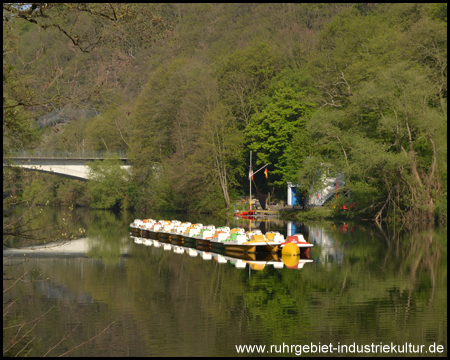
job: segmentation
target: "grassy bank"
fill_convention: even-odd
[[[329,220],[338,218],[332,208],[324,207],[316,207],[306,211],[304,210],[292,209],[280,211],[280,215],[283,219],[296,220],[300,221],[305,220]]]

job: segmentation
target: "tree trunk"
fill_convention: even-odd
[[[388,196],[384,204],[380,210],[377,214],[375,218],[376,221],[378,222],[380,219],[382,212],[389,201],[393,190],[397,188],[398,184],[397,184],[393,186],[389,192]]]
[[[411,165],[411,169],[412,173],[416,179],[420,187],[424,186],[423,185],[417,170],[417,163],[414,150],[413,147],[412,137],[410,128],[409,126],[408,117],[406,114],[405,118],[405,122],[408,133],[409,143],[410,147]]]
[[[433,161],[427,183],[426,193],[427,195],[427,203],[431,205],[433,204],[433,201],[431,195],[431,187],[433,182],[435,169],[437,160],[436,154],[436,150],[434,142],[433,142],[431,134],[430,133],[429,137],[433,150]]]

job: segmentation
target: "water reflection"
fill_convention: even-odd
[[[49,257],[47,258],[61,257],[65,258],[70,257],[96,257],[109,258],[111,252],[118,257],[129,255],[129,245],[127,241],[128,238],[126,236],[118,241],[115,239],[103,239],[86,237],[74,240],[70,240],[37,245],[18,248],[6,249],[2,252],[4,257],[12,256],[29,257]],[[111,242],[115,242],[115,246],[111,246]],[[117,248],[112,251],[111,248]]]
[[[338,246],[337,234],[331,229],[327,229],[316,227],[309,227],[309,238],[315,246],[318,246],[320,250],[320,253],[316,259],[316,261],[325,264],[329,264],[332,262],[337,264],[342,265],[344,258],[344,249],[340,242]]]
[[[447,355],[447,230],[431,229],[407,232],[364,224],[302,223],[276,222],[252,223],[252,229],[256,226],[285,234],[302,233],[307,241],[315,243],[309,258],[292,264],[270,255],[253,255],[217,253],[191,245],[167,244],[149,239],[131,240],[126,226],[137,216],[132,214],[110,215],[99,213],[84,220],[98,222],[88,229],[87,250],[78,257],[32,257],[27,263],[17,258],[4,259],[5,268],[11,281],[4,280],[4,290],[26,273],[16,285],[4,293],[4,307],[11,305],[4,313],[4,345],[13,338],[19,339],[30,331],[8,356],[13,356],[30,341],[29,356],[41,356],[67,336],[69,336],[48,355],[57,356],[99,334],[96,339],[71,352],[75,356],[236,356],[235,344],[267,345],[321,343],[366,345],[371,343],[428,345],[434,343],[443,345]],[[197,222],[233,226],[233,220],[202,219],[198,216]],[[17,333],[24,321],[26,325]]]
[[[312,224],[307,225],[301,222],[287,221],[278,219],[258,220],[248,220],[240,218],[236,218],[233,223],[233,226],[240,227],[247,229],[260,229],[264,233],[271,231],[278,231],[286,237],[296,234],[302,234],[306,241],[315,245],[312,251],[312,259],[318,263],[330,267],[331,262],[339,266],[343,264],[346,248],[353,246],[360,235],[357,223],[324,223],[316,225]]]
[[[79,292],[75,292],[71,291],[68,287],[61,284],[57,284],[52,282],[36,282],[36,293],[41,294],[50,299],[71,301],[79,303],[88,304],[93,304],[94,300],[93,296],[89,293]]]
[[[207,246],[197,245],[187,242],[187,246],[177,245],[167,243],[163,243],[163,249],[166,251],[172,251],[176,254],[181,255],[185,254],[192,258],[197,257],[199,254],[202,259],[207,261],[213,259],[220,264],[226,264],[228,261],[238,269],[245,269],[248,264],[251,270],[262,270],[267,266],[272,266],[276,269],[281,269],[285,266],[291,269],[301,269],[307,263],[313,262],[308,253],[303,253],[299,256],[284,255],[280,256],[276,253],[245,253],[229,251],[225,250],[220,253],[212,252]],[[146,246],[155,245],[158,249],[161,243],[157,240],[146,238],[131,236],[130,237],[135,244],[142,244]]]

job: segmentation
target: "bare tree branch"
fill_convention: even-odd
[[[107,330],[112,324],[116,323],[115,321],[111,323],[104,329],[98,334],[90,339],[75,347],[64,353],[58,356],[60,357],[64,356],[70,352],[80,347],[93,340]]]

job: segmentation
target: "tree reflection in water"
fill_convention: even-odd
[[[234,344],[291,344],[312,343],[368,344],[375,342],[402,344],[406,342],[427,345],[434,342],[447,346],[447,260],[446,230],[436,229],[401,231],[359,224],[351,232],[349,224],[297,224],[307,240],[316,242],[311,254],[311,262],[300,269],[278,268],[268,264],[261,270],[250,270],[237,267],[237,261],[223,255],[226,264],[216,261],[197,250],[199,256],[192,257],[185,252],[166,251],[151,244],[135,244],[128,234],[128,225],[136,216],[124,214],[115,215],[107,212],[91,213],[87,227],[91,258],[37,258],[8,268],[8,276],[14,280],[3,282],[6,289],[27,270],[27,275],[4,294],[4,349],[14,339],[20,343],[4,355],[14,355],[29,343],[21,354],[42,355],[68,335],[50,354],[59,355],[97,335],[95,339],[69,353],[76,356],[108,356],[112,355],[151,356],[223,356],[236,354]],[[8,259],[10,263],[23,261]]]

